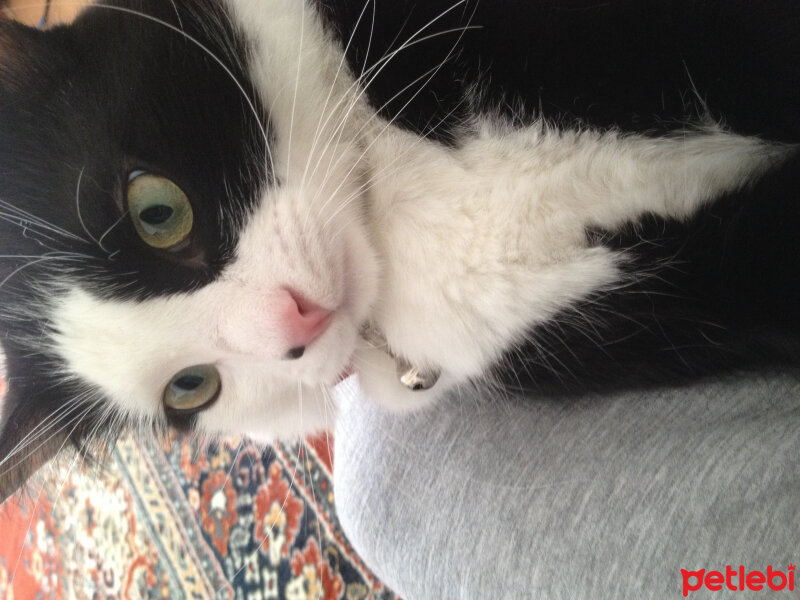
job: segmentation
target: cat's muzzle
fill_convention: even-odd
[[[384,352],[394,359],[398,378],[402,385],[413,391],[427,390],[433,387],[439,379],[441,371],[437,369],[416,367],[405,359],[391,352],[386,338],[380,330],[370,323],[366,323],[360,328],[360,336],[373,348]]]

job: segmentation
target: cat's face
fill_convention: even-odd
[[[325,392],[347,368],[376,291],[376,264],[364,226],[359,142],[341,125],[351,106],[325,101],[335,86],[349,85],[338,75],[321,90],[296,78],[298,68],[239,29],[240,18],[220,2],[167,2],[152,0],[92,8],[70,27],[42,32],[4,24],[0,30],[0,338],[4,349],[9,390],[1,405],[5,429],[0,434],[0,491],[10,491],[47,455],[69,438],[91,436],[123,423],[148,426],[170,423],[207,432],[244,432],[261,437],[292,434],[326,425]],[[277,46],[299,43],[289,33]]]

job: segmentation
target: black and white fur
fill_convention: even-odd
[[[10,388],[2,406],[0,491],[10,493],[68,439],[80,443],[126,425],[160,428],[170,422],[160,402],[165,384],[186,365],[214,364],[222,376],[222,393],[211,407],[175,425],[213,434],[237,431],[264,440],[328,426],[329,391],[347,369],[355,371],[368,398],[400,411],[418,408],[459,387],[473,384],[563,393],[678,382],[735,369],[800,364],[800,4],[774,1],[615,0],[598,4],[584,0],[425,0],[114,0],[89,9],[72,25],[42,32],[4,23],[0,30],[0,331]],[[138,239],[124,207],[125,182],[136,168],[167,176],[188,194],[196,217],[190,250],[177,256],[147,247]],[[291,289],[334,313],[325,333],[294,360],[281,316],[284,289]],[[398,382],[393,358],[358,337],[367,321],[385,335],[392,353],[419,367],[442,370],[441,379],[430,391],[410,391]]]

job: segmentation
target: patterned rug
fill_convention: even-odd
[[[112,458],[105,466],[53,469],[47,474],[37,499],[23,502],[12,499],[0,508],[0,600],[78,599],[295,600],[392,600],[397,597],[376,580],[350,548],[336,518],[331,480],[332,441],[324,436],[293,445],[276,444],[264,451],[231,439],[201,451],[190,439],[172,436],[159,446],[141,446],[128,437],[119,441]]]

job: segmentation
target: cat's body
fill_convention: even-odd
[[[2,327],[10,377],[0,460],[27,458],[22,468],[7,472],[3,489],[13,489],[42,458],[30,452],[44,439],[50,452],[67,437],[82,438],[124,421],[147,426],[169,422],[210,432],[244,432],[263,439],[326,426],[327,392],[347,369],[356,371],[368,396],[395,409],[414,409],[466,383],[565,392],[668,383],[739,368],[800,363],[800,206],[800,10],[787,3],[709,2],[401,2],[245,0],[167,2],[125,1],[91,9],[71,28],[46,33],[0,29],[0,230]],[[168,248],[131,215],[144,183],[170,195],[176,184],[191,204],[191,230]],[[216,386],[201,405],[177,411],[164,390],[177,383],[181,395],[214,379]],[[412,391],[398,380],[397,362],[441,375],[430,390]],[[358,336],[366,322],[386,338],[388,349],[375,348]],[[203,370],[175,378],[197,364]]]

